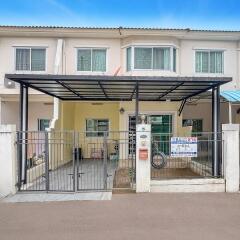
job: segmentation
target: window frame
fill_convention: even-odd
[[[191,135],[194,136],[202,136],[203,131],[204,132],[203,128],[204,130],[204,119],[202,118],[183,118],[182,121],[182,127],[188,127],[191,126],[192,128]],[[200,121],[201,123],[202,130],[201,132],[197,131],[199,132],[194,132],[193,129],[194,121]],[[186,125],[184,126],[184,121],[191,121],[191,125]]]
[[[100,130],[94,131],[96,134],[97,135],[89,135],[87,134],[92,132],[90,131],[87,130],[88,125],[87,127],[87,123],[89,120],[98,121],[107,121],[108,123],[108,131],[105,132],[107,132],[106,136],[109,136],[110,128],[110,120],[107,118],[87,118],[86,117],[85,122],[86,137],[90,137],[90,138],[94,137],[97,138],[101,138],[105,136],[103,135],[104,136],[99,135],[98,136],[99,132],[104,132],[102,131],[98,131]],[[98,128],[98,125],[97,126]]]
[[[225,65],[224,63],[225,59],[224,52],[226,51],[222,49],[195,49],[194,52],[194,70],[195,74],[200,74],[207,75],[211,74],[212,75],[224,75]],[[211,67],[210,63],[211,61],[211,52],[215,53],[217,52],[221,52],[222,54],[222,67],[221,72],[212,72],[210,71]],[[202,52],[208,53],[208,70],[207,72],[203,72],[202,69],[202,65],[201,67],[201,71],[199,72],[197,72],[197,66],[196,68],[197,63],[196,60],[196,56],[197,52],[204,53]],[[201,60],[202,62],[202,58],[201,56]]]
[[[160,71],[168,72],[177,73],[177,64],[178,52],[178,48],[174,45],[128,45],[130,46],[126,46],[126,72],[137,71],[157,71],[162,72]],[[154,48],[168,48],[170,51],[170,65],[169,63],[170,68],[168,69],[157,69],[153,68],[153,54]],[[151,48],[152,50],[151,64],[151,68],[142,69],[140,68],[136,68],[135,65],[135,49],[137,48]],[[130,66],[131,70],[128,71],[127,68],[128,64],[127,57],[127,49],[128,49],[131,48],[131,62]],[[173,49],[177,50],[176,51],[175,66],[176,69],[174,69],[174,65],[173,61],[174,61],[173,51],[174,53]]]
[[[47,63],[48,55],[47,47],[45,46],[14,46],[14,71],[18,73],[46,73],[47,71]],[[16,53],[17,55],[17,49],[26,49],[30,50],[30,57],[29,55],[30,63],[30,69],[28,70],[18,70],[16,69],[17,63],[17,58]],[[36,71],[32,70],[32,49],[36,49],[45,50],[45,63],[44,70],[40,70]]]
[[[76,50],[76,72],[79,73],[106,73],[108,70],[108,48],[106,47],[77,47]],[[92,70],[93,62],[92,54],[93,50],[105,50],[106,54],[106,64],[105,62],[106,67],[105,71],[94,71]],[[87,71],[82,70],[78,70],[78,51],[81,50],[90,50],[91,52],[91,70],[85,70]]]
[[[46,131],[46,128],[45,130],[41,130],[41,121],[48,121],[49,125],[48,129],[50,126],[51,120],[50,119],[42,118],[38,118],[38,131]]]

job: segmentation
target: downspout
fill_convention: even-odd
[[[232,124],[232,105],[230,101],[229,102],[229,124]]]
[[[54,68],[54,73],[55,75],[60,74],[60,68],[61,62],[63,66],[63,46],[64,42],[63,39],[58,39],[57,44],[55,59]],[[60,102],[58,98],[54,98],[53,118],[50,125],[50,129],[54,129],[56,122],[59,118],[59,114]]]

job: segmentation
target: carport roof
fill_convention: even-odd
[[[136,91],[138,88],[138,101],[164,101],[168,100],[175,101],[180,101],[192,98],[213,88],[214,87],[219,86],[232,80],[232,78],[224,77],[174,77],[152,76],[121,76],[99,75],[51,75],[47,74],[43,75],[35,74],[6,74],[5,77],[10,80],[21,84],[57,98],[68,101],[130,101],[136,98]]]

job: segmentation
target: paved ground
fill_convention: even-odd
[[[125,239],[136,240],[146,239],[183,240],[196,240],[200,239],[215,240],[240,240],[240,194],[227,194],[223,193],[205,194],[155,194],[126,194],[114,195],[112,201],[82,201],[60,202],[38,203],[0,203],[0,240],[22,239],[26,240],[51,239],[66,240],[64,239],[105,240]]]
[[[78,174],[79,172],[78,185],[79,189],[83,190],[96,189],[104,189],[104,165],[102,160],[83,160],[79,165]],[[49,186],[50,190],[59,191],[73,191],[73,167],[72,163],[59,167],[59,168],[53,171],[49,171]],[[107,172],[108,176],[107,181],[107,189],[111,189],[113,185],[113,180],[116,167],[116,162],[112,161],[107,163]],[[24,189],[33,190],[46,190],[46,181],[45,177],[41,177],[32,183],[29,183],[29,187],[24,186],[23,190]]]
[[[112,198],[112,193],[111,191],[105,192],[101,191],[97,191],[95,192],[91,192],[63,193],[18,193],[12,196],[2,199],[3,202],[10,203],[31,202],[47,202],[54,201],[52,202],[61,201],[65,201],[94,200],[111,200]]]

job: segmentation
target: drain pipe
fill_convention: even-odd
[[[230,101],[229,102],[229,124],[232,124],[232,105]]]
[[[63,39],[58,39],[57,43],[57,47],[56,51],[54,67],[54,74],[59,74],[60,72],[60,66],[61,62],[63,65],[63,47],[64,43]],[[56,122],[59,118],[59,116],[60,100],[58,98],[54,98],[54,105],[53,114],[53,118],[50,125],[50,129],[54,129]]]

